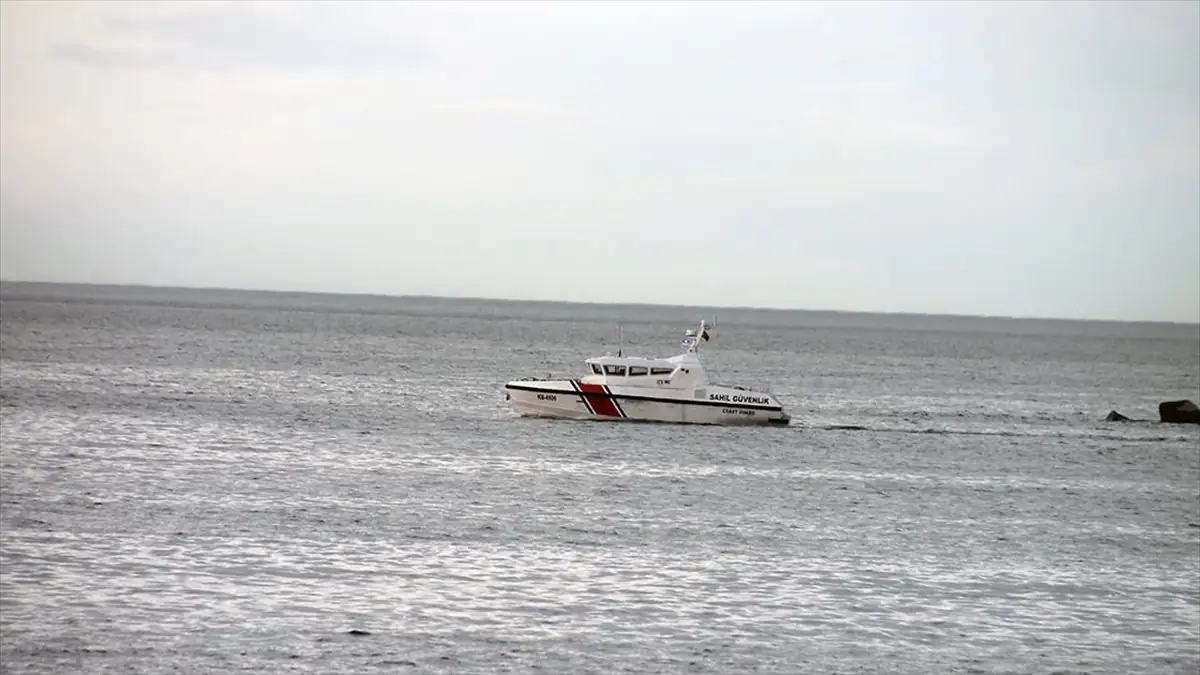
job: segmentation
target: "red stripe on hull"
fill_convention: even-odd
[[[578,381],[577,385],[585,399],[590,406],[597,415],[611,417],[620,417],[622,416],[614,401],[608,395],[603,385],[587,384]]]
[[[618,399],[612,395],[611,389],[606,385],[604,385],[604,390],[609,396],[608,400],[616,407],[618,413],[622,418],[627,417]]]
[[[571,380],[572,386],[577,394],[579,394],[589,414],[595,414],[588,397],[584,395],[580,389],[580,380]]]

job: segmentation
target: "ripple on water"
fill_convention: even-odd
[[[1200,663],[1200,462],[1197,429],[1100,423],[1107,410],[1152,410],[1154,392],[1184,390],[1196,362],[1193,342],[1163,338],[1128,342],[1083,331],[1078,336],[824,328],[754,319],[731,348],[713,352],[714,367],[732,375],[775,379],[800,423],[788,429],[702,429],[647,425],[560,424],[513,418],[497,383],[564,367],[606,347],[595,343],[596,321],[568,311],[552,321],[446,316],[420,308],[321,311],[13,302],[6,296],[0,326],[0,669],[9,672],[938,672],[1195,673]],[[659,316],[626,329],[628,343],[658,344]]]

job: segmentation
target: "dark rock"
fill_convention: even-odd
[[[1119,422],[1132,421],[1131,419],[1125,416],[1114,410],[1106,415],[1105,421],[1112,422]]]
[[[1200,406],[1189,400],[1166,401],[1159,404],[1159,408],[1160,420],[1165,423],[1183,423],[1200,424]]]

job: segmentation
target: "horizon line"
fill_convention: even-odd
[[[771,312],[794,312],[857,315],[1029,321],[1050,321],[1075,323],[1149,324],[1189,327],[1200,327],[1200,321],[1153,320],[1055,317],[984,314],[931,313],[904,311],[821,309],[738,305],[703,305],[656,302],[587,301],[497,297],[440,295],[425,293],[401,294],[370,292],[292,290],[273,288],[255,288],[212,286],[157,285],[141,283],[104,283],[19,280],[0,277],[0,284],[17,284],[51,286],[71,286],[101,288],[155,289],[166,290],[290,294],[409,299],[469,300],[490,302],[642,307]]]

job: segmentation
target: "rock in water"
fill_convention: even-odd
[[[1200,406],[1189,400],[1166,401],[1159,404],[1159,408],[1160,420],[1165,423],[1185,423],[1200,424]]]
[[[1115,422],[1119,422],[1132,421],[1131,419],[1125,416],[1114,410],[1109,412],[1104,421]]]

